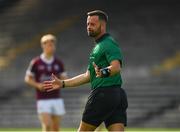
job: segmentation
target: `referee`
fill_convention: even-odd
[[[59,80],[56,76],[52,75],[53,81],[44,81],[43,88],[49,91],[55,90],[61,88],[74,87],[91,82],[91,89],[92,89],[85,107],[80,125],[78,131],[93,131],[104,121],[106,128],[110,131],[124,131],[124,127],[126,126],[127,120],[126,110],[128,106],[127,97],[125,91],[121,88],[122,82],[121,74],[120,74],[123,61],[122,54],[117,42],[113,39],[111,35],[106,32],[106,25],[108,21],[108,15],[104,12],[99,10],[95,10],[87,13],[87,31],[88,35],[94,39],[96,44],[91,53],[89,59],[89,64],[86,73],[79,75],[69,79],[63,80]]]

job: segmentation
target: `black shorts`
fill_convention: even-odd
[[[126,127],[127,123],[127,116],[126,111],[128,106],[127,97],[127,96],[124,90],[118,86],[110,86],[108,87],[104,87],[98,88],[92,91],[91,92],[88,98],[87,104],[86,104],[82,119],[83,122],[96,126],[98,126],[103,122],[105,123],[106,127],[107,127],[115,123],[123,123]]]

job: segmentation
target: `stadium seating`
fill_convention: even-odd
[[[0,88],[0,120],[1,118],[0,127],[39,127],[40,125],[36,113],[36,108],[34,90],[24,83],[24,75],[30,60],[41,52],[39,41],[41,35],[45,33],[52,32],[58,37],[57,54],[64,62],[70,77],[86,71],[89,54],[94,45],[92,40],[86,35],[86,16],[85,12],[95,8],[105,9],[108,13],[110,18],[108,31],[120,42],[125,58],[125,63],[122,74],[125,81],[123,87],[127,92],[129,102],[128,115],[128,127],[179,127],[180,122],[179,109],[180,100],[179,98],[180,94],[179,90],[180,84],[179,80],[180,74],[179,68],[173,70],[167,73],[157,76],[151,73],[152,68],[164,60],[175,53],[180,50],[179,43],[179,24],[180,20],[176,13],[180,10],[175,3],[169,3],[165,1],[159,4],[154,1],[147,3],[140,0],[136,2],[129,0],[123,3],[111,3],[108,1],[100,2],[94,1],[91,3],[86,3],[82,0],[72,2],[71,6],[66,4],[70,1],[60,0],[53,0],[26,1],[20,0],[15,3],[9,8],[4,8],[3,12],[0,12],[0,24],[3,25],[0,29]],[[67,113],[63,118],[62,127],[78,127],[87,97],[90,90],[90,86],[86,85],[79,88],[62,90],[62,95],[65,101]],[[81,5],[76,7],[72,5]],[[66,8],[70,10],[63,10]]]

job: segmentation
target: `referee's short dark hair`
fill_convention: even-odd
[[[98,10],[93,10],[95,11],[91,11],[86,14],[89,16],[98,16],[100,20],[105,20],[103,21],[108,22],[108,16],[104,11]]]

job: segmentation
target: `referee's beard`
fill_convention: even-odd
[[[95,38],[100,35],[98,34],[101,34],[101,25],[95,30],[89,30],[87,31],[88,35],[89,36]]]

